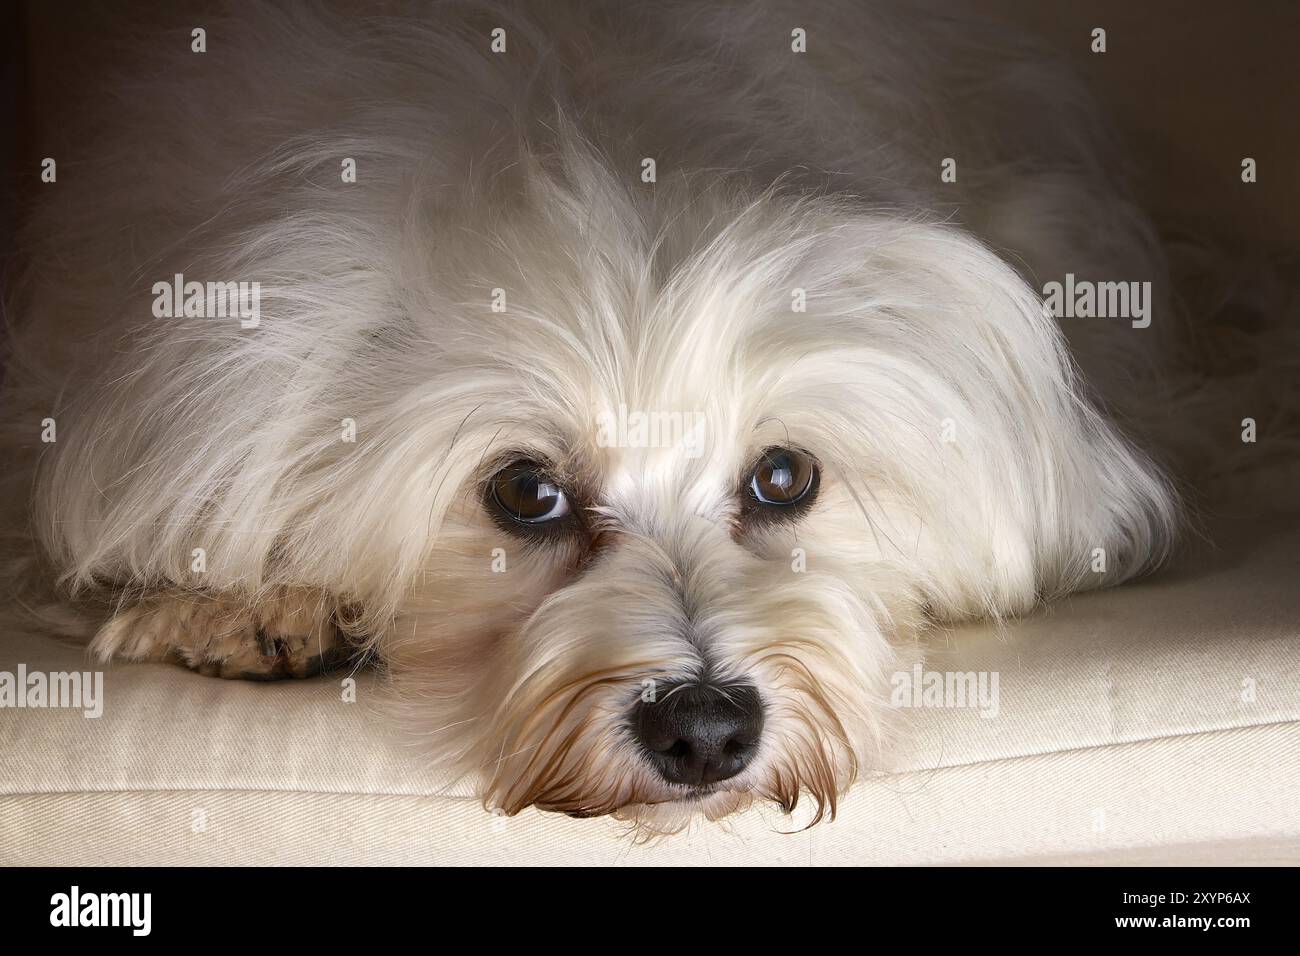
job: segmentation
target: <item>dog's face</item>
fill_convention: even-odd
[[[413,692],[413,702],[463,697],[480,729],[456,723],[453,737],[481,731],[493,799],[511,813],[530,804],[584,815],[681,801],[713,815],[728,812],[757,792],[792,808],[802,788],[830,807],[873,738],[889,654],[874,606],[900,584],[881,569],[879,553],[844,472],[841,444],[828,442],[824,386],[808,388],[736,343],[734,372],[710,371],[684,338],[680,352],[655,361],[687,364],[640,394],[577,395],[568,410],[554,402],[550,418],[515,424],[467,485],[455,552],[438,549],[431,562],[429,586],[403,609],[395,644],[384,651],[400,675],[441,685]],[[734,376],[768,381],[748,398],[734,391]],[[453,658],[441,639],[429,642],[429,629],[457,631]]]
[[[483,774],[489,802],[511,813],[530,805],[581,815],[616,813],[659,827],[675,827],[695,812],[721,816],[759,796],[789,809],[806,793],[821,817],[852,778],[876,760],[897,644],[925,620],[1019,612],[1048,590],[1089,586],[1130,573],[1158,534],[1160,483],[1077,397],[1057,331],[1013,272],[961,233],[769,197],[739,208],[706,196],[666,225],[648,229],[633,208],[588,213],[576,225],[560,213],[499,233],[495,259],[462,264],[496,300],[437,327],[440,455],[409,477],[410,487],[439,489],[437,525],[417,580],[380,649],[421,732],[453,763]],[[1087,578],[1094,547],[1112,549],[1107,572]]]

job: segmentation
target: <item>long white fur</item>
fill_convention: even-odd
[[[1160,331],[1101,321],[1062,333],[1031,285],[1059,274],[1162,281],[1164,268],[1146,222],[1122,193],[1085,96],[1023,46],[934,9],[888,4],[660,4],[634,14],[596,5],[391,4],[382,17],[240,6],[206,22],[209,52],[190,54],[187,30],[149,40],[157,74],[120,88],[103,132],[66,171],[27,233],[30,267],[10,302],[14,330],[8,398],[28,447],[47,414],[59,423],[35,479],[33,530],[66,589],[140,595],[172,585],[256,598],[280,585],[316,587],[360,606],[406,710],[438,760],[481,777],[486,799],[513,812],[530,803],[575,812],[614,812],[672,827],[696,808],[716,817],[762,795],[789,807],[802,789],[824,804],[877,758],[888,675],[908,637],[930,621],[1021,614],[1046,597],[1125,580],[1166,556],[1177,528],[1176,498],[1161,473],[1094,409],[1074,363],[1114,402],[1120,385],[1158,360]],[[760,758],[723,792],[685,804],[639,760],[624,721],[644,677],[755,681],[770,711]],[[547,459],[591,495],[610,543],[593,556],[517,543],[494,526],[482,508],[482,481],[512,451]],[[761,449],[788,443],[814,452],[826,469],[818,505],[796,527],[737,535],[737,489]],[[261,282],[261,327],[221,319],[153,319],[150,286],[179,272],[192,279]],[[596,422],[621,408],[705,413],[708,451],[599,447]],[[940,159],[958,158],[958,183],[940,183]],[[808,29],[808,54],[789,51],[793,27]],[[507,53],[490,52],[490,29],[507,30]],[[657,159],[658,182],[641,182],[641,158]],[[491,572],[492,548],[506,548],[508,572]],[[344,157],[357,160],[357,183],[339,181]],[[807,552],[807,573],[791,572],[793,548]],[[806,290],[807,313],[791,312],[792,290]],[[193,548],[206,549],[206,572],[190,571]],[[357,442],[340,441],[343,419],[357,422]],[[507,311],[491,311],[492,289],[504,289]]]

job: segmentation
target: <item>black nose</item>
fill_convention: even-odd
[[[720,687],[660,683],[655,690],[655,701],[640,701],[632,714],[633,731],[652,763],[665,779],[673,783],[692,785],[710,784],[735,776],[748,764],[757,750],[763,725],[762,703],[755,688],[748,684]]]

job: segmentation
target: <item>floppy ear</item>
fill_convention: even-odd
[[[961,483],[965,510],[975,527],[955,527],[971,535],[943,542],[943,559],[928,571],[937,586],[931,599],[959,614],[971,610],[971,598],[995,611],[1021,611],[1041,597],[1122,581],[1161,562],[1170,550],[1177,524],[1177,499],[1162,473],[1093,408],[1085,396],[1059,326],[1030,287],[1010,267],[981,244],[958,231],[933,226],[912,228],[879,252],[878,267],[923,290],[923,301],[906,309],[910,327],[917,333],[914,360],[927,371],[926,387],[935,416],[953,420],[954,432],[940,437],[939,452],[953,480]]]
[[[854,393],[818,412],[827,442],[846,450],[836,470],[864,474],[863,489],[900,532],[881,554],[900,565],[937,616],[948,618],[1020,613],[1047,596],[1118,582],[1158,564],[1170,550],[1177,526],[1177,498],[1158,468],[1099,414],[1086,398],[1058,325],[1029,286],[996,255],[961,230],[941,226],[858,220],[835,228],[833,241],[804,267],[816,277],[826,318],[842,344],[852,334],[844,375]]]

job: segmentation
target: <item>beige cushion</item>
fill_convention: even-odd
[[[1135,586],[1073,598],[1002,630],[974,626],[938,636],[928,669],[998,673],[998,716],[987,719],[971,708],[908,709],[893,771],[872,774],[843,799],[837,820],[804,831],[768,806],[642,846],[627,839],[625,826],[608,820],[578,820],[530,811],[509,819],[486,814],[466,786],[423,769],[421,755],[393,733],[381,713],[375,675],[358,674],[357,703],[343,703],[338,678],[269,684],[218,681],[162,665],[119,666],[105,672],[104,716],[93,720],[69,710],[0,709],[0,864],[258,863],[638,863],[1285,862],[1300,861],[1300,524],[1300,516],[1216,523],[1217,551],[1202,546],[1170,572]],[[85,669],[83,652],[21,630],[0,642],[0,671]]]

